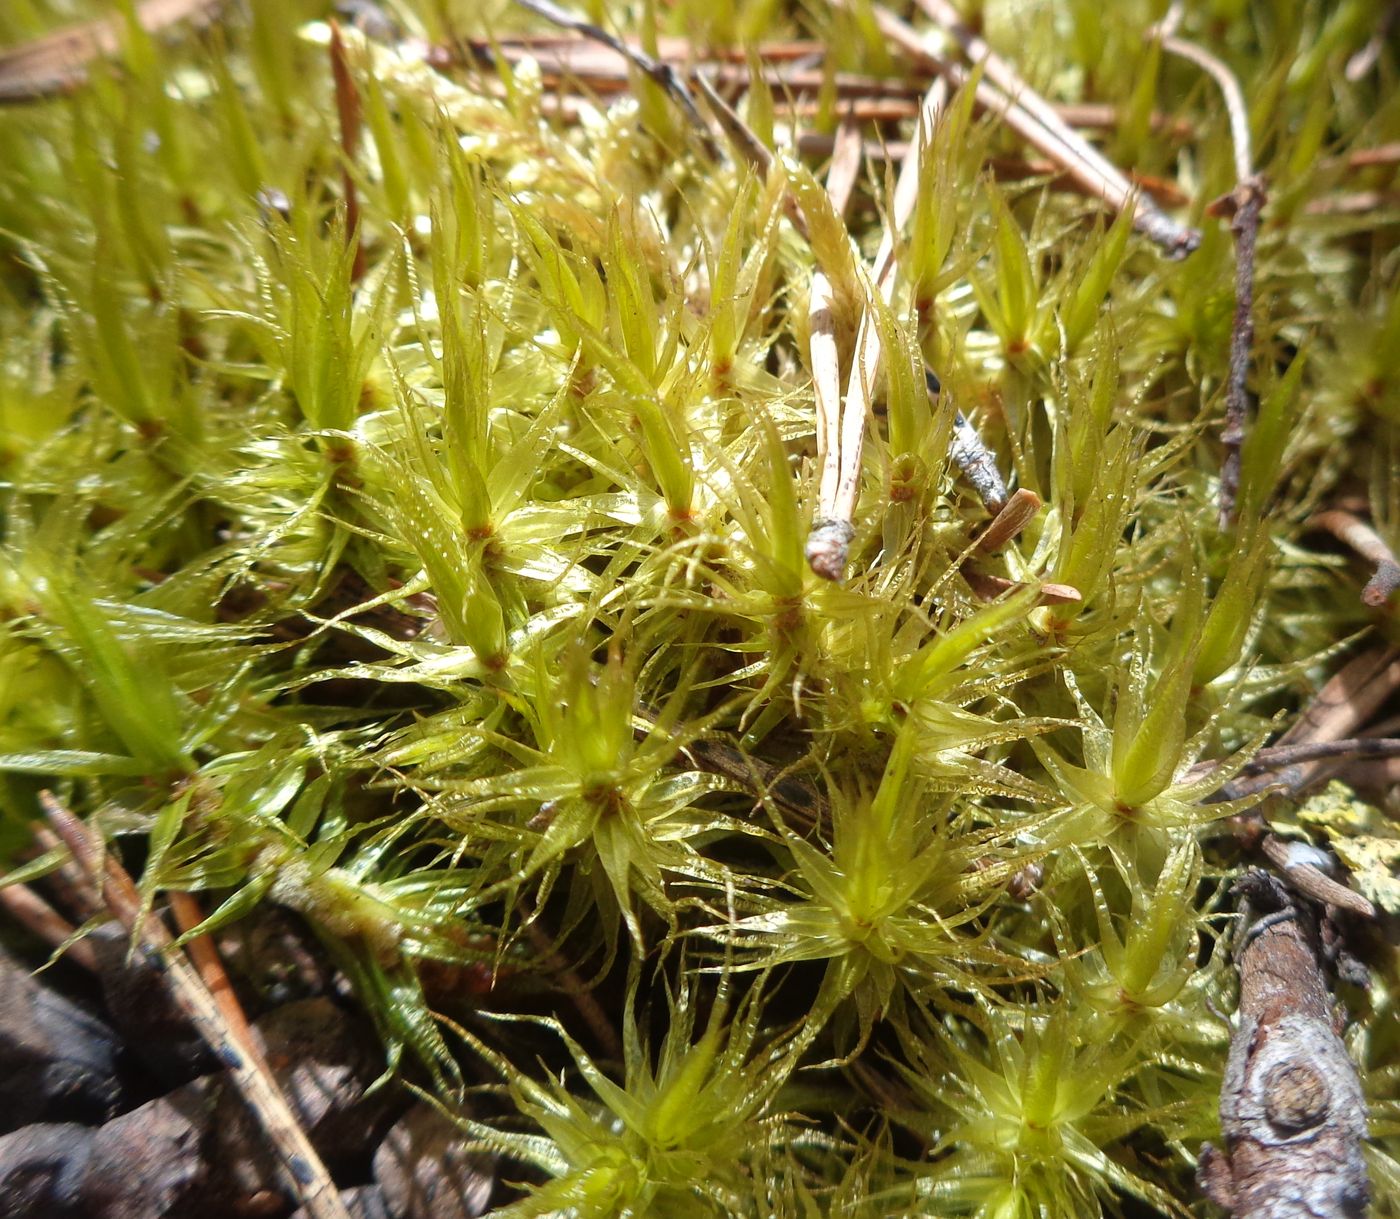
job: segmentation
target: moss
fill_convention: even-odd
[[[1366,572],[1308,526],[1318,505],[1369,493],[1381,532],[1396,531],[1400,350],[1393,164],[1346,170],[1347,154],[1400,139],[1393,50],[1356,81],[1343,68],[1380,18],[1381,4],[1216,4],[1193,9],[1186,30],[1223,53],[1244,83],[1271,204],[1260,241],[1251,385],[1259,403],[1243,452],[1236,519],[1219,524],[1220,435],[1234,294],[1231,234],[1203,205],[1233,185],[1228,124],[1197,72],[1143,40],[1155,5],[979,5],[980,26],[1054,97],[1113,106],[1112,154],[1178,184],[1205,240],[1181,262],[1045,178],[999,182],[991,169],[1024,150],[957,94],[939,122],[891,307],[877,319],[893,366],[868,436],[847,580],[819,580],[802,555],[817,503],[807,305],[814,269],[826,271],[847,359],[864,290],[853,252],[873,250],[891,191],[874,161],[844,222],[794,153],[760,174],[708,156],[664,91],[636,73],[604,100],[569,94],[497,39],[543,26],[507,5],[392,4],[401,43],[341,33],[365,130],[345,145],[320,5],[257,2],[179,41],[141,35],[73,95],[0,113],[0,412],[4,537],[0,579],[0,843],[20,844],[43,785],[143,857],[142,892],[205,891],[215,927],[276,901],[312,924],[382,1030],[391,1062],[457,1108],[466,1079],[492,1079],[463,1125],[531,1182],[502,1215],[1071,1214],[1190,1208],[1195,1149],[1212,1132],[1226,1041],[1221,896],[1238,859],[1214,797],[1362,631],[1395,639],[1394,607],[1361,605]],[[902,74],[864,8],[678,1],[602,10],[628,34],[716,43],[817,39],[829,71]],[[975,549],[988,512],[947,452],[958,409],[1043,510],[995,554]],[[1377,1050],[1396,1039],[1392,964],[1352,1036],[1371,1071],[1379,1213],[1395,1213],[1400,1095]],[[37,0],[0,11],[0,38],[28,39],[90,6]],[[437,963],[492,969],[490,995],[425,992]],[[793,152],[779,89],[749,96],[752,127]],[[1379,191],[1371,211],[1337,210],[1339,191]],[[784,211],[792,194],[810,217],[805,238]],[[922,358],[944,381],[939,399],[923,393]]]

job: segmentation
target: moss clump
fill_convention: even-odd
[[[991,172],[1024,150],[956,97],[944,113],[884,333],[890,367],[868,435],[848,579],[822,582],[803,558],[816,488],[806,306],[817,262],[831,277],[838,338],[849,348],[865,288],[834,210],[802,237],[784,211],[790,193],[820,213],[815,166],[781,155],[765,177],[709,157],[656,83],[634,73],[624,94],[567,96],[510,37],[542,26],[505,5],[395,4],[396,42],[341,33],[362,130],[345,141],[320,5],[258,0],[179,46],[128,28],[122,58],[70,97],[0,114],[0,405],[5,547],[0,569],[0,830],[7,853],[26,840],[39,788],[54,788],[140,866],[143,893],[204,892],[217,927],[270,900],[300,913],[354,983],[402,1073],[431,1083],[481,1144],[511,1158],[525,1186],[501,1215],[1075,1214],[1187,1210],[1197,1145],[1214,1133],[1230,986],[1221,898],[1237,859],[1217,794],[1363,630],[1394,638],[1393,610],[1361,605],[1362,571],[1308,524],[1317,507],[1370,491],[1381,530],[1396,530],[1400,331],[1393,165],[1348,166],[1348,154],[1400,139],[1393,51],[1355,81],[1342,68],[1379,19],[1380,4],[1214,5],[1192,12],[1186,31],[1220,50],[1243,81],[1272,202],[1260,241],[1251,382],[1257,397],[1233,523],[1218,524],[1219,432],[1235,289],[1230,229],[1203,208],[1234,185],[1228,128],[1213,92],[1144,37],[1158,5],[983,5],[980,23],[1052,97],[1110,105],[1109,153],[1182,189],[1202,245],[1175,263],[1079,195]],[[626,33],[688,37],[695,48],[813,38],[828,75],[814,123],[831,126],[838,73],[906,74],[860,9],[678,2],[606,13]],[[1352,1041],[1374,1098],[1377,1213],[1393,1214],[1399,1180],[1393,967],[1379,972]],[[988,513],[947,455],[957,409],[1044,510],[1001,551],[975,551]],[[0,37],[16,43],[89,8],[38,1],[4,6]],[[874,163],[848,222],[858,249],[872,253],[890,192]],[[792,152],[781,92],[755,86],[744,102],[752,128]],[[440,963],[493,977],[488,993],[444,987]],[[943,378],[941,398],[924,393],[924,360]]]

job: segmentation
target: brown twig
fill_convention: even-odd
[[[1252,776],[1225,784],[1213,799],[1237,800],[1269,789],[1296,796],[1326,777],[1330,764],[1340,757],[1361,757],[1370,746],[1361,746],[1355,735],[1400,686],[1400,649],[1380,648],[1352,659],[1322,687],[1275,745],[1261,751],[1254,761],[1259,770]],[[1204,776],[1214,764],[1204,763],[1192,769],[1191,776]]]
[[[75,933],[75,928],[27,885],[14,884],[0,887],[0,907],[31,933],[55,950],[68,943],[64,956],[89,972],[96,972],[97,960],[91,945],[82,940],[67,943]]]
[[[1400,192],[1376,190],[1331,194],[1309,200],[1303,209],[1306,214],[1316,216],[1364,216],[1370,213],[1387,210],[1400,210]]]
[[[787,114],[810,114],[822,104],[809,101],[810,95],[834,91],[835,96],[859,106],[874,102],[897,102],[901,108],[886,115],[892,119],[914,118],[928,83],[928,73],[914,72],[903,78],[887,78],[791,64],[793,59],[818,59],[828,51],[823,43],[779,44],[760,43],[752,48],[759,61],[757,78],[775,92],[774,109]],[[512,64],[528,56],[538,64],[546,80],[553,85],[583,84],[596,93],[613,93],[629,88],[631,57],[583,38],[543,35],[505,39],[492,44],[468,42],[473,61],[483,61],[498,52]],[[656,59],[706,75],[717,87],[741,90],[755,79],[747,62],[747,49],[714,49],[703,63],[694,63],[695,45],[685,39],[658,38]],[[1110,103],[1050,103],[1057,114],[1068,126],[1090,130],[1112,130],[1119,122],[1119,109]],[[1148,120],[1150,130],[1176,140],[1188,139],[1195,133],[1191,122],[1153,111]],[[434,55],[434,63],[455,63],[448,48]]]
[[[656,83],[675,100],[697,133],[708,155],[718,159],[718,147],[685,81],[672,65],[626,43],[595,24],[576,17],[548,0],[514,0],[520,6],[554,24],[605,45],[625,58]]]
[[[1314,515],[1309,524],[1327,531],[1375,566],[1375,572],[1361,593],[1362,602],[1373,609],[1383,605],[1400,586],[1400,566],[1391,548],[1372,527],[1352,513],[1339,509],[1329,509]]]
[[[747,164],[763,177],[770,172],[773,161],[772,151],[764,144],[718,91],[706,72],[696,72],[694,78],[726,137],[730,140],[741,161]]]
[[[114,55],[121,49],[126,35],[125,16],[119,11],[89,22],[67,26],[0,53],[0,104],[35,101],[68,93],[86,83],[88,67],[98,59]],[[146,32],[155,33],[184,20],[201,23],[211,20],[224,0],[146,0],[135,7],[135,19]]]
[[[1239,1219],[1316,1219],[1321,1216],[1359,1219],[1368,1205],[1369,1191],[1361,1145],[1366,1133],[1366,1108],[1360,1080],[1335,1027],[1332,999],[1325,974],[1319,920],[1313,908],[1266,873],[1254,869],[1236,884],[1244,929],[1235,952],[1240,980],[1238,1019],[1222,1084],[1220,1109],[1224,1149],[1203,1145],[1198,1175],[1206,1195]]]
[[[1379,647],[1355,657],[1334,674],[1311,699],[1301,715],[1280,738],[1277,745],[1337,741],[1355,736],[1372,718],[1400,687],[1400,647]]]
[[[1389,167],[1400,163],[1400,140],[1386,144],[1356,149],[1347,154],[1344,160],[1345,166],[1349,169],[1355,170],[1376,167]]]
[[[45,881],[69,916],[81,921],[88,921],[105,910],[99,896],[83,871],[74,861],[64,845],[50,829],[43,825],[36,825],[34,831],[35,844],[44,852],[60,851],[67,856],[57,869],[45,877]]]
[[[1050,188],[1096,198],[1100,196],[1088,191],[1083,183],[1066,174],[1053,161],[991,156],[984,162],[998,180],[1018,182],[1030,179],[1045,179]],[[1130,177],[1132,184],[1165,206],[1184,206],[1190,197],[1173,181],[1132,171]],[[862,145],[862,155],[867,161],[900,163],[906,158],[910,146],[907,141],[866,139]],[[800,130],[794,142],[800,155],[819,158],[831,155],[835,142],[834,135],[812,130]],[[1310,213],[1315,210],[1312,205],[1324,201],[1314,200],[1307,206]],[[1364,210],[1372,210],[1377,205],[1372,199]],[[1368,192],[1368,199],[1378,193]]]
[[[1269,833],[1259,849],[1282,875],[1287,885],[1301,895],[1321,904],[1330,905],[1373,921],[1377,916],[1377,909],[1367,898],[1328,876],[1322,869],[1332,862],[1329,853],[1307,843],[1290,841]]]
[[[1260,773],[1307,761],[1342,758],[1360,758],[1373,759],[1400,756],[1400,738],[1359,737],[1327,741],[1310,741],[1279,745],[1261,749],[1245,767],[1245,773]]]
[[[151,914],[141,919],[142,900],[131,877],[76,816],[67,810],[47,791],[40,795],[49,823],[113,915],[146,948],[150,960],[160,969],[174,999],[221,1062],[278,1154],[294,1191],[311,1219],[351,1219],[331,1178],[253,1046],[231,1027],[196,971],[182,953],[172,950],[172,939],[163,924]]]
[[[830,826],[831,809],[828,799],[812,785],[779,768],[714,739],[703,738],[687,745],[686,754],[698,768],[733,780],[747,791],[758,786],[755,808],[766,800],[790,815],[805,829]]]
[[[1044,178],[1052,189],[1075,192],[1088,197],[1098,198],[1098,193],[1088,191],[1083,183],[1064,172],[1052,161],[993,156],[984,162],[998,180],[1015,181]],[[1183,206],[1190,198],[1175,182],[1154,176],[1130,172],[1131,183],[1166,206]],[[874,162],[902,162],[908,154],[910,144],[901,140],[872,140],[863,141],[862,151],[865,159]],[[834,137],[828,133],[802,129],[796,136],[797,151],[804,156],[825,157],[830,155],[834,146]]]
[[[261,1059],[250,1025],[238,1000],[214,942],[207,933],[188,939],[184,945],[202,981],[221,1011],[224,1019],[238,1041],[254,1055]],[[171,912],[182,935],[186,934],[203,922],[204,916],[197,899],[191,894],[172,890],[168,895]]]
[[[1236,177],[1235,189],[1210,205],[1210,214],[1229,217],[1235,242],[1235,309],[1232,324],[1226,392],[1226,416],[1221,438],[1226,451],[1220,474],[1219,519],[1222,530],[1229,525],[1234,515],[1249,407],[1247,380],[1254,335],[1253,314],[1256,246],[1262,210],[1266,200],[1264,181],[1253,169],[1248,110],[1237,78],[1219,58],[1171,32],[1160,32],[1161,48],[1197,65],[1213,78],[1222,93],[1231,131]]]

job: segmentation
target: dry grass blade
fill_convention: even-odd
[[[120,11],[92,21],[68,26],[0,54],[0,103],[26,102],[64,94],[86,82],[88,66],[96,60],[119,52],[125,36],[125,18]],[[143,28],[152,34],[184,20],[203,22],[211,20],[225,0],[146,0],[135,7],[135,18]]]
[[[1345,217],[1370,217],[1378,224],[1393,223],[1393,219],[1382,215],[1372,216],[1371,213],[1382,213],[1400,209],[1400,192],[1376,191],[1340,193],[1309,200],[1304,209],[1308,216]]]
[[[695,74],[695,80],[705,100],[740,160],[750,166],[761,177],[766,178],[772,170],[774,159],[773,153],[714,87],[704,72]],[[808,236],[807,222],[794,195],[789,190],[784,197],[785,214],[796,230],[805,240]]]
[[[50,824],[114,916],[151,952],[151,959],[160,965],[173,997],[226,1069],[276,1151],[295,1191],[311,1219],[351,1219],[334,1184],[282,1094],[250,1043],[230,1026],[200,976],[181,952],[171,951],[172,939],[161,923],[152,915],[139,924],[141,902],[134,883],[119,863],[96,842],[85,825],[45,791],[40,796]]]
[[[1132,209],[1135,226],[1172,258],[1184,257],[1199,244],[1199,233],[1174,221],[1142,199],[1129,180],[1057,117],[1053,129],[1025,107],[1026,100],[1032,97],[1052,115],[1055,111],[1024,84],[1013,93],[1005,93],[984,79],[975,85],[978,106],[999,116],[1008,126],[1092,194],[1116,210]],[[937,72],[955,87],[962,87],[970,82],[971,76],[962,66],[945,60],[930,48],[912,27],[881,6],[871,6],[880,31],[910,57]]]
[[[832,290],[830,280],[824,271],[818,269],[813,272],[810,294],[809,319],[809,357],[815,402],[817,459],[819,470],[818,518],[823,520],[834,507],[840,467],[839,435],[840,391],[839,355],[832,311]]]
[[[809,300],[809,355],[815,404],[817,461],[819,469],[818,520],[826,520],[835,509],[841,462],[839,425],[840,415],[840,377],[839,354],[833,311],[833,292],[831,282],[825,271],[818,267],[813,273]],[[827,188],[839,215],[846,211],[860,165],[861,143],[855,125],[845,122],[839,129],[828,174]]]
[[[1386,144],[1354,150],[1345,159],[1346,168],[1354,170],[1400,164],[1400,140]]]
[[[837,442],[840,454],[834,487],[830,484],[824,462],[818,514],[806,546],[806,555],[812,570],[825,579],[838,580],[844,575],[850,543],[854,535],[853,517],[858,496],[864,437],[883,351],[873,303],[868,302],[860,320],[845,397],[840,409]],[[936,80],[921,105],[913,155],[906,157],[896,184],[893,213],[884,232],[874,263],[872,285],[887,303],[892,299],[897,235],[912,214],[917,198],[920,163],[933,133],[936,118],[946,99],[946,86]]]
[[[838,129],[826,180],[827,191],[837,213],[844,218],[849,210],[850,202],[862,163],[863,147],[856,121],[848,115]]]
[[[957,40],[970,61],[983,67],[987,79],[1004,91],[1013,103],[1033,117],[1064,146],[1074,160],[1095,171],[1105,181],[1120,187],[1128,184],[1124,175],[1068,123],[1057,108],[1050,104],[1020,76],[1010,64],[992,51],[986,42],[966,27],[957,11],[948,0],[918,0],[919,8]],[[1195,235],[1187,236],[1188,230],[1180,230],[1169,236],[1175,224],[1138,196],[1134,202],[1136,227],[1148,235],[1162,233],[1169,254],[1178,255],[1188,251],[1183,247],[1199,238]],[[1069,172],[1069,165],[1056,159]]]
[[[1292,726],[1279,739],[1278,744],[1340,740],[1353,736],[1380,708],[1400,685],[1400,649],[1389,647],[1375,649],[1353,659],[1324,684]]]
[[[687,85],[673,66],[626,43],[595,24],[576,17],[547,0],[514,0],[522,7],[556,25],[603,44],[627,59],[674,98],[699,136],[710,156],[718,156],[718,149]]]

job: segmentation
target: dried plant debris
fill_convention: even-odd
[[[1213,4],[813,0],[809,3],[365,0],[12,0],[1,11],[0,115],[0,941],[32,979],[0,997],[1,1090],[16,1128],[0,1131],[0,1209],[129,1208],[140,1194],[215,1219],[220,1196],[244,1219],[446,1208],[504,1216],[1078,1216],[1208,1213],[1195,1173],[1204,1142],[1222,1149],[1212,1191],[1253,1189],[1230,1050],[1232,885],[1246,865],[1272,865],[1298,918],[1260,927],[1254,945],[1316,920],[1323,957],[1308,1011],[1346,1000],[1375,1214],[1400,1218],[1400,1016],[1393,830],[1400,765],[1395,555],[1400,544],[1400,113],[1389,1]],[[117,1142],[149,1133],[123,1178]]]
[[[1235,886],[1242,899],[1242,926],[1235,954],[1240,976],[1239,1010],[1220,1098],[1224,1150],[1207,1145],[1202,1149],[1201,1182],[1210,1198],[1239,1219],[1309,1219],[1366,1214],[1372,1196],[1360,1147],[1366,1133],[1366,1105],[1355,1068],[1342,1041],[1325,966],[1317,913],[1265,872],[1249,872]]]

